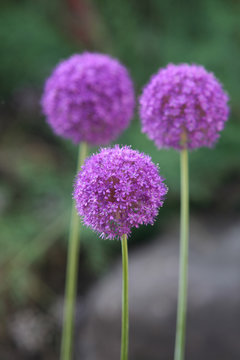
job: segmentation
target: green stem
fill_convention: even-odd
[[[122,323],[121,344],[121,360],[127,360],[128,358],[128,349],[129,327],[129,314],[128,293],[128,252],[127,239],[127,235],[123,235],[121,238],[122,250]]]
[[[72,204],[72,209],[70,227],[68,249],[67,265],[66,278],[65,293],[64,316],[63,329],[62,333],[61,348],[61,360],[71,360],[72,358],[73,327],[74,321],[74,311],[76,296],[77,281],[78,265],[78,260],[80,244],[79,231],[80,220],[76,210],[74,202]],[[81,143],[79,147],[77,171],[79,171],[86,157],[87,153],[87,143]]]
[[[187,301],[188,268],[189,227],[189,185],[188,162],[188,152],[186,148],[181,151],[181,157],[180,161],[181,169],[181,209],[180,232],[180,251],[179,274],[178,304],[177,313],[177,325],[176,332],[175,349],[174,360],[183,360],[185,351],[186,323]]]

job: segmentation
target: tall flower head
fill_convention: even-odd
[[[135,100],[133,85],[126,68],[116,60],[106,55],[94,53],[84,53],[80,55],[77,54],[62,62],[55,68],[52,74],[46,82],[42,102],[43,111],[47,118],[47,121],[53,129],[55,133],[71,140],[76,143],[83,141],[93,145],[100,145],[107,144],[118,137],[123,130],[128,126],[133,114]]]
[[[76,179],[73,196],[76,202],[76,207],[85,224],[101,234],[105,238],[119,238],[124,234],[129,235],[132,227],[137,227],[141,224],[153,224],[159,208],[163,205],[164,199],[167,192],[167,188],[158,172],[158,167],[154,165],[149,156],[134,150],[129,147],[125,146],[121,148],[118,145],[113,148],[105,148],[95,155],[87,159]]]
[[[144,88],[143,93],[140,99],[140,115],[142,122],[142,131],[147,134],[149,138],[153,140],[158,148],[167,148],[172,147],[178,150],[183,148],[194,149],[204,146],[209,147],[213,146],[216,141],[219,137],[219,132],[224,128],[224,124],[228,118],[229,109],[227,104],[228,98],[221,85],[212,73],[207,72],[203,66],[183,64],[177,65],[169,64],[166,68],[160,69],[158,73],[152,77],[148,85]]]

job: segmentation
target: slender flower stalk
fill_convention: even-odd
[[[74,318],[74,312],[76,296],[77,285],[78,262],[80,243],[80,236],[79,227],[80,223],[75,206],[73,201],[72,208],[69,237],[68,250],[67,267],[65,291],[65,297],[64,316],[62,337],[61,344],[61,360],[70,360],[72,357],[72,344],[73,340]],[[87,144],[83,142],[79,147],[77,171],[79,171],[87,155]]]
[[[128,252],[127,239],[127,235],[123,235],[121,238],[122,250],[122,320],[121,341],[121,360],[127,360],[128,358],[128,352],[129,332],[129,307],[128,286],[129,288],[128,279]]]
[[[188,159],[188,149],[183,149],[180,153],[181,182],[181,204],[180,227],[180,248],[179,271],[179,281],[178,298],[177,319],[174,360],[183,360],[185,351],[186,324],[187,302],[188,273],[188,259],[189,237],[189,182]]]

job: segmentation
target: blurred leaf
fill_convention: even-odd
[[[50,23],[50,19],[47,18],[43,11],[39,11],[39,8],[26,2],[19,4],[11,4],[7,6],[3,6],[0,12],[0,41],[1,45],[0,50],[1,65],[0,78],[0,84],[2,95],[11,93],[14,89],[28,84],[35,85],[41,83],[44,78],[48,75],[51,70],[60,59],[69,55],[72,51],[72,47],[63,39],[63,35]]]

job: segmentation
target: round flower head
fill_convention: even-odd
[[[76,143],[84,141],[92,145],[106,144],[116,139],[119,135],[128,125],[133,115],[134,105],[134,91],[132,82],[125,67],[116,60],[106,55],[91,53],[85,53],[81,55],[77,54],[62,62],[56,67],[52,74],[46,82],[42,102],[43,111],[47,118],[48,122],[53,129],[55,133],[71,140]]]
[[[229,110],[227,105],[228,97],[223,90],[221,85],[212,73],[207,72],[202,66],[184,64],[176,65],[170,64],[152,77],[148,85],[144,88],[143,93],[140,99],[140,114],[142,122],[142,131],[148,135],[155,143],[158,148],[167,148],[172,147],[178,150],[183,148],[194,149],[204,146],[209,147],[213,146],[219,136],[219,132],[224,128],[224,124],[228,117]]]
[[[87,159],[76,179],[74,191],[74,197],[79,215],[83,217],[84,224],[93,228],[92,229],[100,233],[102,237],[111,239],[115,238],[119,238],[124,234],[129,235],[132,227],[137,227],[141,224],[153,224],[159,208],[163,205],[164,198],[167,192],[167,188],[158,172],[158,167],[152,163],[151,158],[126,146],[121,148],[118,145],[113,148],[105,148],[95,155]]]

